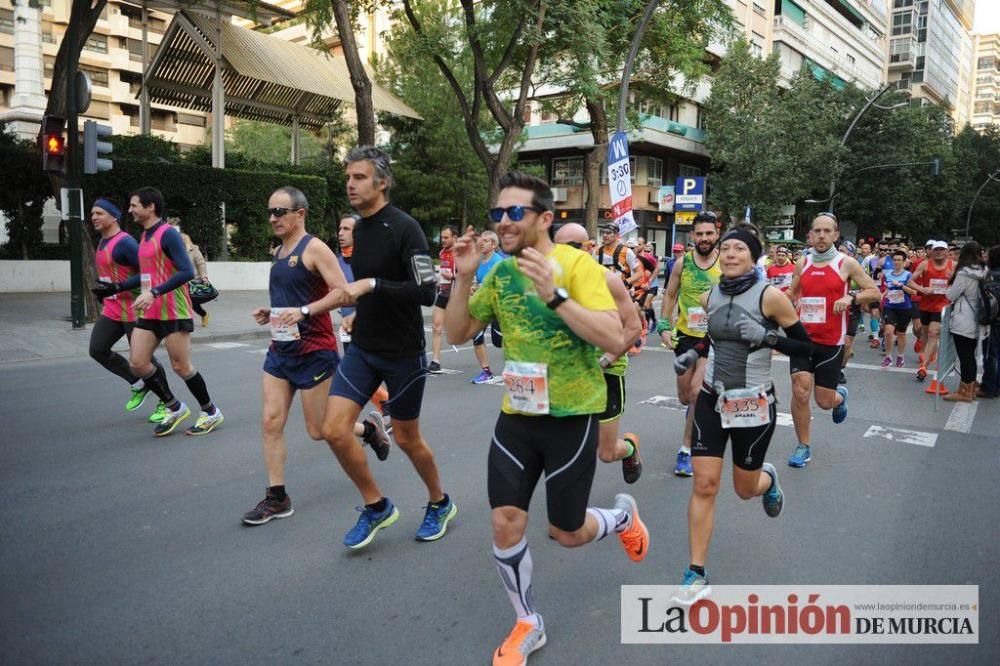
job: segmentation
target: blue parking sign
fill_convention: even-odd
[[[674,207],[678,211],[702,211],[704,206],[705,182],[705,177],[679,177],[676,182]]]

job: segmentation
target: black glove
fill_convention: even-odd
[[[96,296],[101,299],[107,298],[121,292],[120,284],[116,283],[111,283],[99,282],[91,288],[92,293]]]
[[[684,375],[695,365],[699,357],[698,352],[694,349],[690,349],[680,355],[675,357],[673,364],[674,369],[677,375]]]

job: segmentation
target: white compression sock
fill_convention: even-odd
[[[540,619],[534,608],[531,584],[533,561],[524,537],[520,542],[514,546],[506,549],[499,549],[494,543],[493,550],[498,572],[519,620],[526,620],[538,627]]]
[[[598,525],[598,530],[593,541],[598,541],[602,539],[612,532],[619,533],[623,531],[629,527],[631,517],[628,513],[619,509],[606,509],[594,507],[588,507],[587,512],[596,518]]]

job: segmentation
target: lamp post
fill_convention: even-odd
[[[974,205],[980,194],[987,184],[994,180],[998,180],[996,176],[1000,175],[1000,168],[999,168],[991,174],[989,174],[987,179],[978,189],[971,202],[969,207],[965,229],[965,237],[969,238],[969,232],[972,212]]]

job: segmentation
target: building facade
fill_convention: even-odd
[[[978,132],[991,126],[1000,127],[1000,34],[993,34],[979,34],[974,36],[975,48],[974,75],[974,92],[971,113],[971,123]]]

